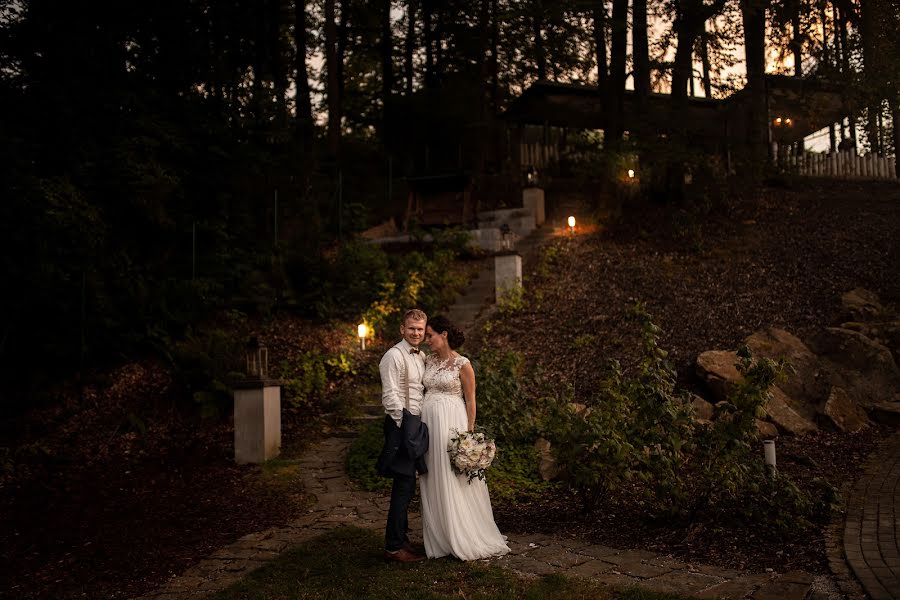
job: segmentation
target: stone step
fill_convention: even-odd
[[[380,404],[368,404],[360,406],[360,410],[361,409],[365,415],[377,415],[379,416],[384,414],[384,409],[383,405],[379,403]]]

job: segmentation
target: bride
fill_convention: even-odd
[[[470,361],[455,351],[465,340],[463,333],[444,317],[438,316],[428,322],[425,332],[425,340],[434,353],[427,357],[423,381],[425,389],[422,418],[428,427],[430,439],[429,449],[425,456],[428,472],[420,477],[420,491],[423,520],[423,535],[426,554],[430,559],[451,555],[462,560],[473,560],[506,554],[509,550],[506,544],[506,537],[501,534],[494,521],[487,485],[483,480],[475,479],[469,484],[466,476],[456,474],[452,469],[446,447],[454,429],[473,431],[476,417],[475,376]]]

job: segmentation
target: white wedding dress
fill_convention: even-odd
[[[509,549],[494,520],[487,485],[483,480],[474,479],[469,483],[466,476],[458,475],[452,470],[447,448],[453,429],[463,431],[467,430],[467,413],[459,374],[460,368],[469,361],[462,356],[442,361],[434,355],[426,358],[426,368],[423,380],[425,392],[421,418],[428,426],[430,442],[428,452],[425,456],[428,472],[419,478],[423,520],[423,537],[427,558],[437,558],[449,555],[468,561],[506,554]]]

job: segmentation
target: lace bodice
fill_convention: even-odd
[[[460,369],[470,361],[466,357],[460,356],[443,361],[435,355],[426,357],[426,367],[423,379],[426,397],[434,394],[449,395],[463,397],[462,385],[459,375]]]

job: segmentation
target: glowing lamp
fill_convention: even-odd
[[[628,169],[627,173],[629,178],[632,179],[635,177],[635,173],[634,169]]]
[[[574,216],[569,216],[567,220],[567,222],[572,234],[574,234],[575,230],[576,220]]]
[[[368,333],[368,326],[364,323],[359,324],[357,329],[358,335],[360,342],[360,349],[365,351],[365,343],[366,337]]]
[[[779,126],[782,124],[782,119],[781,117],[777,117],[774,122],[775,122],[776,125]]]
[[[793,123],[791,118],[786,118],[785,120],[785,124],[790,127]]]

